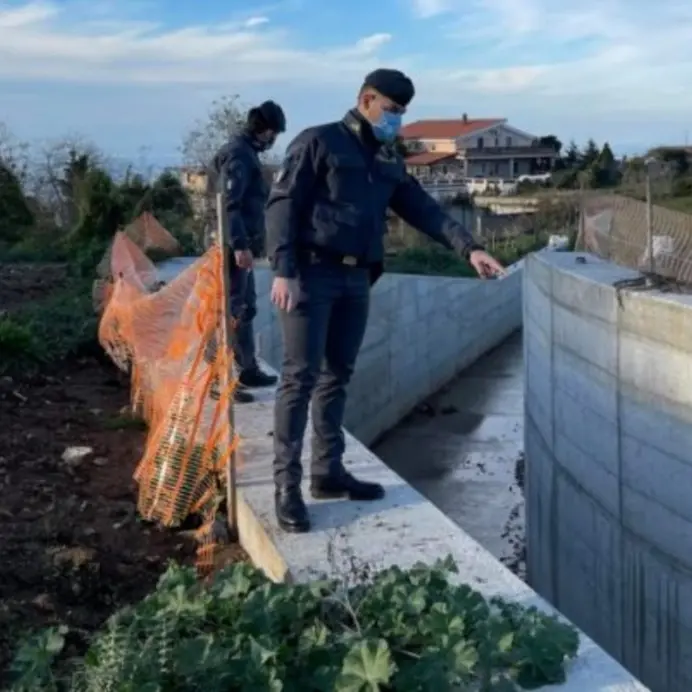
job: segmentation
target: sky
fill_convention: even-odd
[[[536,135],[556,134],[563,142],[608,141],[617,153],[634,153],[658,144],[683,144],[692,130],[692,2],[685,0],[366,0],[0,0],[0,120],[19,138],[35,142],[53,140],[67,134],[81,134],[113,156],[125,159],[145,158],[160,165],[177,164],[181,139],[219,96],[237,94],[249,105],[271,97],[285,108],[289,130],[277,144],[280,149],[303,127],[340,118],[352,105],[365,73],[380,66],[403,69],[415,82],[417,92],[406,119],[469,117],[504,117],[517,128]]]

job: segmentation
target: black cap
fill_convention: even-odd
[[[262,103],[257,109],[261,115],[268,129],[278,133],[283,133],[286,129],[286,119],[283,111],[279,105],[273,101],[269,100]]]
[[[405,107],[410,103],[415,94],[415,90],[412,80],[399,70],[382,68],[374,71],[367,75],[362,88],[369,87],[374,89],[384,96],[400,106]]]

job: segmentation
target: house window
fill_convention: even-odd
[[[482,149],[484,145],[484,139],[483,137],[479,137],[477,140],[477,148]]]
[[[500,143],[499,137],[495,137],[495,147],[499,147],[500,146],[499,141]]]
[[[441,169],[442,174],[447,174],[448,170],[448,169],[447,165],[443,165],[442,164]]]
[[[507,136],[506,139],[506,145],[507,147],[511,147],[512,145],[512,138],[511,136]]]

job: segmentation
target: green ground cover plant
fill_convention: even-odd
[[[497,599],[487,600],[470,586],[453,584],[454,563],[449,559],[430,567],[418,565],[409,570],[391,567],[349,585],[334,579],[302,584],[273,584],[258,570],[244,563],[224,569],[206,584],[200,583],[192,569],[171,565],[154,591],[137,605],[116,612],[94,638],[86,655],[75,660],[68,657],[70,632],[60,627],[45,631],[22,646],[13,664],[14,692],[233,692],[328,692],[464,690],[479,692],[507,692],[564,682],[567,662],[577,654],[579,639],[575,628],[537,610]]]

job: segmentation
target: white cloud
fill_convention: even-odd
[[[0,30],[19,29],[38,23],[43,22],[56,16],[59,13],[57,7],[43,3],[32,3],[21,7],[9,8],[0,12]]]
[[[692,106],[692,90],[686,88],[692,74],[692,11],[684,0],[669,0],[653,5],[647,0],[463,0],[411,0],[418,17],[430,17],[438,26],[415,27],[417,43],[425,47],[424,61],[429,65],[450,26],[456,27],[452,51],[439,50],[445,61],[444,69],[417,69],[413,58],[386,61],[413,70],[420,93],[439,101],[492,94],[534,98],[595,98],[590,108],[626,107],[630,105],[656,112],[668,107],[678,111]],[[396,50],[397,44],[389,33],[366,35],[351,44],[307,51],[294,41],[290,33],[268,21],[272,10],[234,22],[195,25],[174,29],[122,14],[122,5],[109,0],[100,0],[92,5],[82,0],[58,4],[56,0],[45,0],[7,5],[0,0],[0,78],[62,80],[67,82],[220,85],[230,82],[240,85],[257,82],[315,84],[356,83],[366,71],[378,65],[381,49]],[[673,104],[661,103],[656,96],[673,94],[677,85],[680,94]],[[399,50],[407,50],[402,37]]]
[[[267,17],[251,17],[240,23],[189,26],[181,29],[168,29],[150,22],[128,21],[115,17],[111,22],[75,22],[72,15],[52,2],[32,2],[18,8],[4,9],[0,0],[0,78],[62,80],[72,82],[171,83],[226,83],[230,77],[236,82],[303,80],[307,81],[330,81],[337,77],[362,76],[363,70],[373,68],[377,49],[391,38],[387,33],[365,36],[352,45],[336,46],[320,51],[307,51],[293,45],[286,31],[266,29]]]
[[[398,23],[395,36],[380,32],[329,45],[329,33],[310,37],[325,48],[308,48],[280,19],[301,20],[301,0],[267,0],[267,6],[216,21],[173,28],[151,19],[162,16],[162,0],[141,0],[136,4],[113,0],[0,0],[0,90],[7,94],[6,84],[102,85],[139,90],[153,104],[162,88],[189,101],[190,92],[259,94],[268,90],[304,104],[312,98],[309,117],[315,117],[315,100],[328,112],[350,104],[364,74],[381,65],[401,67],[414,78],[418,94],[411,113],[442,116],[457,113],[517,117],[524,128],[537,123],[583,123],[588,130],[603,122],[632,123],[632,131],[641,131],[643,123],[667,120],[680,130],[692,111],[692,6],[688,0],[533,0],[409,0],[413,16]],[[7,99],[0,99],[0,120],[12,108]]]
[[[447,12],[453,8],[453,4],[452,0],[413,0],[413,6],[414,14],[420,18],[425,19],[438,16]]]
[[[246,28],[251,28],[263,25],[269,22],[269,18],[261,16],[255,16],[257,17],[252,17],[248,19],[243,23]]]
[[[445,25],[454,27],[453,36],[461,56],[470,56],[466,66],[453,72],[452,82],[462,84],[473,93],[503,93],[535,99],[536,108],[555,106],[546,99],[570,99],[570,107],[594,112],[632,108],[660,114],[688,112],[692,106],[692,90],[686,88],[692,78],[692,8],[682,0],[666,0],[656,3],[644,0],[467,0],[455,3],[454,18],[445,17]],[[449,88],[451,76],[438,74],[438,80]]]

